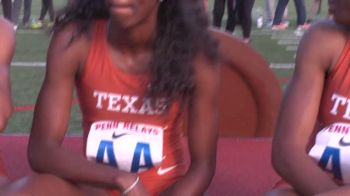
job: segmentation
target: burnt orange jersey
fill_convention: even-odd
[[[320,127],[317,131],[316,136],[313,142],[314,144],[309,152],[309,154],[318,164],[323,170],[330,171],[335,178],[336,182],[342,182],[340,183],[350,184],[350,106],[350,39],[346,44],[338,61],[332,71],[327,75],[318,118]]]
[[[179,128],[179,124],[183,116],[180,109],[178,102],[172,103],[166,111],[165,98],[158,98],[152,101],[144,95],[150,82],[150,77],[149,73],[139,74],[131,74],[125,72],[112,62],[107,41],[107,25],[106,21],[97,21],[94,28],[91,45],[86,62],[84,66],[80,77],[77,81],[77,91],[80,105],[83,116],[84,142],[86,155],[87,159],[101,163],[108,164],[118,169],[130,172],[139,173],[142,182],[150,193],[156,194],[175,181],[185,172],[185,165],[183,155],[184,146],[181,142],[182,132]]]
[[[346,45],[339,59],[332,72],[327,76],[325,84],[326,84],[322,98],[319,116],[319,120],[321,124],[328,125],[335,122],[345,122],[350,123],[350,39]]]

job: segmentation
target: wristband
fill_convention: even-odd
[[[137,176],[136,180],[127,188],[123,191],[121,195],[127,195],[134,187],[135,189],[135,187],[139,181],[139,176]]]

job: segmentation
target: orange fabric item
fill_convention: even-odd
[[[309,145],[313,147],[308,152],[309,156],[315,160],[321,168],[327,171],[331,171],[330,175],[336,183],[340,184],[344,183],[349,184],[349,174],[345,169],[349,163],[349,159],[347,158],[348,148],[343,143],[343,138],[347,138],[350,131],[349,125],[350,121],[350,46],[350,38],[346,43],[344,48],[337,62],[327,74],[326,76],[324,89],[320,104],[320,110],[318,116],[318,121],[315,127],[314,132],[310,140]],[[330,161],[330,150],[332,150],[340,156],[331,156],[335,157]],[[332,161],[332,165],[328,163]]]
[[[319,122],[322,127],[327,126],[335,122],[343,122],[350,123],[350,61],[350,40],[348,40],[346,45],[338,61],[333,70],[327,77],[325,84],[326,84],[323,96],[322,97],[320,110],[319,115]]]
[[[160,165],[157,165],[150,169],[139,173],[141,181],[149,192],[153,195],[158,193],[175,181],[185,173],[186,163],[184,162],[183,153],[185,149],[185,145],[181,143],[182,133],[180,129],[183,116],[178,102],[174,102],[169,108],[168,112],[162,112],[161,108],[153,108],[148,102],[144,95],[150,80],[149,74],[131,74],[125,72],[113,63],[108,49],[107,36],[107,25],[106,21],[97,21],[93,33],[91,47],[80,77],[77,81],[77,91],[80,105],[83,116],[84,144],[85,146],[91,124],[97,121],[105,121],[103,120],[133,123],[150,124],[164,128],[163,141],[163,160]],[[163,175],[157,175],[158,167],[167,168],[176,165],[175,168]]]
[[[309,146],[309,150],[315,144],[316,140],[316,135],[322,133],[323,128],[330,126],[334,126],[332,128],[325,130],[328,132],[346,134],[350,131],[344,126],[338,126],[337,123],[350,123],[350,54],[350,40],[348,40],[340,56],[338,61],[334,67],[332,71],[330,71],[326,77],[325,85],[323,94],[321,100],[320,109],[318,117],[318,122],[315,126],[314,132],[310,139]],[[282,179],[277,182],[273,188],[292,188],[292,186]],[[315,157],[320,156],[325,152],[320,150],[314,150],[311,156],[309,151],[309,155],[314,158]],[[331,171],[329,174],[331,178],[334,178],[334,181],[339,184],[342,184],[341,179],[336,179],[334,174]],[[322,140],[328,141],[331,135],[323,135]],[[345,160],[340,158],[340,164],[339,162],[340,168]],[[318,147],[324,145],[323,143],[318,143]],[[320,166],[320,158],[317,158],[317,161]],[[345,176],[345,173],[341,174]],[[335,148],[333,143],[333,148]],[[318,153],[322,153],[321,155]]]

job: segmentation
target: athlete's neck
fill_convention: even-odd
[[[149,16],[143,20],[139,22],[139,23],[127,28],[123,28],[117,25],[113,21],[111,18],[107,23],[107,34],[109,43],[112,47],[124,52],[129,53],[137,53],[140,49],[141,51],[153,49],[156,32],[156,22],[157,24],[156,16]]]

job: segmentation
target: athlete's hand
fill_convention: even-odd
[[[121,191],[121,195],[134,196],[146,196],[150,195],[146,190],[139,177],[134,175],[128,176],[128,177],[123,179],[123,188]]]
[[[137,183],[139,184],[134,187],[136,188],[134,188],[127,194],[125,195],[130,196],[150,196],[150,195],[146,190],[142,183]]]
[[[150,196],[150,195],[146,190],[144,186],[140,180],[135,187],[127,194],[125,195],[130,196]]]

